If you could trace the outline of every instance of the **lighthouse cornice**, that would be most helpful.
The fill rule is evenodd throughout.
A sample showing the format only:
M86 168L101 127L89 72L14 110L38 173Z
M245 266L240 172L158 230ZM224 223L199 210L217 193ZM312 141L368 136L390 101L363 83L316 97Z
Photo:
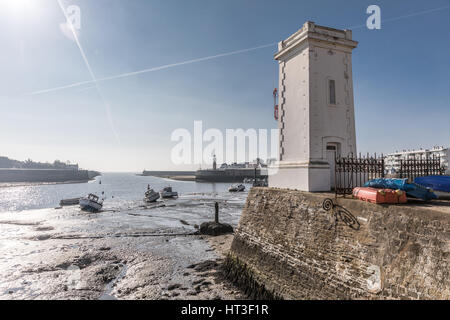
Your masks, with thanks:
M309 42L309 45L316 44L332 49L350 52L357 47L358 43L357 41L352 40L352 30L341 30L317 25L313 22L306 22L301 29L283 41L279 42L278 47L278 51L274 56L275 60L282 60L293 51L307 42Z

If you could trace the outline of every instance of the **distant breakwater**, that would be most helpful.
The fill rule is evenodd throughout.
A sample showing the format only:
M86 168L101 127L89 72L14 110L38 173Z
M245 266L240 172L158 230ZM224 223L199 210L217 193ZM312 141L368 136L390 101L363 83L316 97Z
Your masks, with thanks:
M260 169L248 168L238 168L234 169L228 168L227 169L207 170L200 170L196 171L195 175L196 181L215 182L240 182L242 183L244 179L251 179L255 178L259 179L263 179L267 177L267 174L263 174Z
M143 176L147 176L162 177L181 176L195 176L195 171L142 171L144 172L140 175Z
M74 170L52 169L0 169L0 183L26 182L33 183L37 183L66 182L73 181L75 182L88 181L96 176L100 175L100 173L95 171L81 170Z
M215 170L211 169L207 170L187 171L143 171L142 176L150 176L166 178L172 178L176 177L178 181L179 180L192 180L190 179L200 182L231 182L229 183L237 182L242 183L246 179L252 179L256 177L258 179L264 179L267 177L267 173L260 169L255 170L254 168L228 168L226 169L219 169ZM187 179L183 179L184 176Z

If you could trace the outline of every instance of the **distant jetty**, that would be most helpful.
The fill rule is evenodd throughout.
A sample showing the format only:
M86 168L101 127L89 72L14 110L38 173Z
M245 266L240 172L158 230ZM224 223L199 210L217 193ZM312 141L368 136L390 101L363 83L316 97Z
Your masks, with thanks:
M19 182L24 183L53 183L76 182L86 182L101 174L95 171L81 170L50 169L0 169L0 183L15 183Z
M262 169L248 168L227 168L223 169L216 169L200 170L196 171L195 176L196 181L215 182L242 182L246 179L265 179L267 176L267 170Z
M261 180L266 180L268 176L267 166L261 159L257 158L254 162L236 163L230 164L224 163L218 168L216 158L214 154L213 159L213 167L214 168L194 171L148 171L144 170L141 176L151 176L186 181L211 182L239 182L241 183L248 179Z
M145 176L163 177L180 176L195 176L195 171L148 171L144 170L142 174L140 174L138 175Z
M58 183L81 182L89 181L97 176L101 175L101 173L96 171L80 170L78 164L65 163L58 160L56 160L52 163L46 163L36 162L29 159L25 161L20 161L1 156L0 157L0 183Z
M176 180L185 181L212 182L242 182L246 179L265 179L267 176L267 169L243 168L222 168L220 169L212 169L192 171L145 171L139 176L151 176Z
M200 170L196 171L195 175L196 181L215 182L243 182L248 179L263 180L267 179L267 167L261 159L257 158L254 162L236 163L230 164L224 163L218 168L215 154L213 157L213 169Z
M150 176L169 179L183 181L195 181L195 171L148 171L144 170L142 174L138 174L138 175L143 176Z

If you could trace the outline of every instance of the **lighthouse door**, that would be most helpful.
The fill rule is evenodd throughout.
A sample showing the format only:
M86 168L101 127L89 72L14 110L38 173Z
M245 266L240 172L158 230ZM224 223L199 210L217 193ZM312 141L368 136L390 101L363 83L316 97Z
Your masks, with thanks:
M330 167L330 181L331 189L335 189L335 161L336 157L338 154L338 148L337 144L333 143L328 143L326 149L327 162L329 163Z

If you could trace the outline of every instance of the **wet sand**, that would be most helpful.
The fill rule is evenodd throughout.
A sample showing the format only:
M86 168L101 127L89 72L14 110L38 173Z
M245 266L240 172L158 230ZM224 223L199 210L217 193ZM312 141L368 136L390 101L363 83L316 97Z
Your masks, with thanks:
M139 203L130 204L125 208L105 208L104 212L93 214L82 213L77 206L58 209L48 209L24 211L20 213L1 213L0 219L0 299L246 299L240 291L222 277L220 265L231 243L232 235L213 237L197 235L195 225L210 219L215 198L208 195L188 195L183 199L162 203L158 206L143 206ZM221 200L222 214L221 219L236 226L246 196L241 194L240 198Z

